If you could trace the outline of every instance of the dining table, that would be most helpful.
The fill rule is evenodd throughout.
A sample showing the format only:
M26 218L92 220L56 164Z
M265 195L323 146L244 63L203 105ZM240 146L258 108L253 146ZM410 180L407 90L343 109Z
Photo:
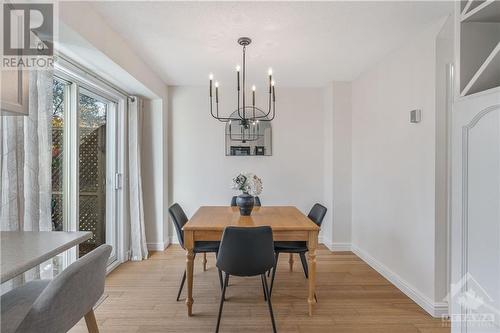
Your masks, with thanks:
M315 296L316 288L316 250L318 243L319 227L296 207L292 206L270 206L254 207L250 216L244 216L240 215L239 207L217 206L201 206L183 227L184 239L184 244L186 251L187 294L186 303L188 316L193 316L193 272L195 255L194 250L194 244L198 241L220 241L224 230L227 226L247 227L270 226L272 229L274 241L306 241L308 249L308 265L309 269L308 286L308 308L310 317L313 313L313 307L316 302Z
M92 232L78 231L73 232L55 231L0 231L1 240L0 245L1 252L0 273L0 282L3 283L21 274L59 254L91 238Z

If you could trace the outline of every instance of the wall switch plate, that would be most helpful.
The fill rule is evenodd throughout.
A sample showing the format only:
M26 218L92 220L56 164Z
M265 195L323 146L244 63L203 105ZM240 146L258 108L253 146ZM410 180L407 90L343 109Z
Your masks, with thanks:
M420 123L421 121L421 111L420 109L410 110L410 123Z

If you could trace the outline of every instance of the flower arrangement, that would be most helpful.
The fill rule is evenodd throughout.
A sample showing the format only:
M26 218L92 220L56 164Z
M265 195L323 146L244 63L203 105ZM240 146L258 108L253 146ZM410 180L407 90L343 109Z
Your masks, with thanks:
M261 179L252 173L241 172L233 178L232 183L232 189L238 190L244 192L242 193L250 194L254 196L260 195L262 191L263 187Z

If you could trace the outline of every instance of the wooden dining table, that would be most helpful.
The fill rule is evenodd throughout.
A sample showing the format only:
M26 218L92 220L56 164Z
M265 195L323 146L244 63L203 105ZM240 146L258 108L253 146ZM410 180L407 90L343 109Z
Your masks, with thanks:
M306 241L308 249L308 264L309 268L308 289L308 297L309 315L312 316L313 307L315 303L316 273L316 250L318 242L319 227L294 206L272 206L254 207L251 216L241 216L238 207L215 206L201 206L183 228L185 249L187 258L186 265L188 294L186 300L188 316L193 316L193 291L194 245L196 241L220 241L225 228L229 226L247 227L270 226L273 232L273 240L278 241Z

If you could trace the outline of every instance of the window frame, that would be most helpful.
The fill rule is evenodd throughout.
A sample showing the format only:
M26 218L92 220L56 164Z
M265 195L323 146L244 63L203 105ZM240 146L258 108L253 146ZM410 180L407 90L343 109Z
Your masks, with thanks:
M63 176L66 181L70 174L79 174L79 158L78 149L71 149L78 146L79 138L79 96L80 92L106 102L111 102L107 106L111 112L107 112L107 116L110 123L116 123L116 128L113 128L111 134L115 139L116 144L108 147L112 150L109 155L115 157L109 162L113 163L109 167L115 170L115 175L106 175L106 198L110 194L114 194L109 197L112 211L106 210L106 219L113 213L115 222L112 232L116 244L115 255L108 262L107 272L109 272L127 260L125 245L125 238L124 211L125 207L122 183L125 165L125 135L127 96L108 84L100 77L78 67L61 57L57 57L54 70L54 78L65 83L64 100L65 117L63 131L63 148L65 153L63 157ZM64 229L68 231L74 231L78 230L79 212L79 182L65 181L63 185L63 213ZM68 251L64 259L64 264L68 264L78 259L77 248ZM105 228L108 232L108 224ZM110 193L111 189L115 193Z

